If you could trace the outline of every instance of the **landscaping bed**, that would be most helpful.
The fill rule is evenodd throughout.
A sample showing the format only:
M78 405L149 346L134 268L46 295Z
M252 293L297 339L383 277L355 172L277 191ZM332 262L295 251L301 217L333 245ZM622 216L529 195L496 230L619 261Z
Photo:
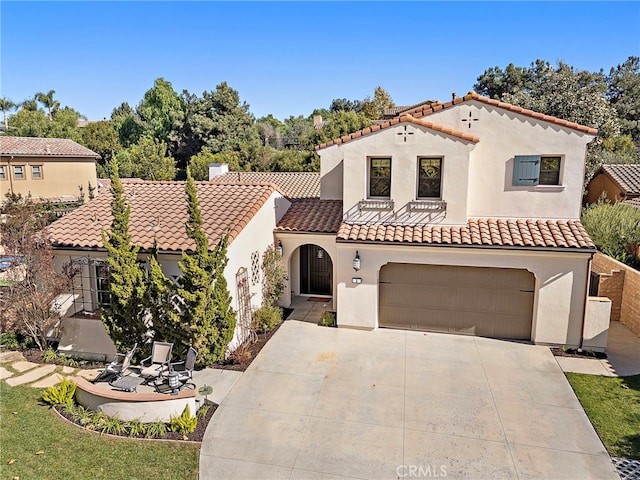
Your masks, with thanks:
M582 358L605 359L607 358L607 354L604 352L597 352L590 350L584 350L578 351L578 349L571 348L557 347L550 347L551 352L555 356L567 357Z

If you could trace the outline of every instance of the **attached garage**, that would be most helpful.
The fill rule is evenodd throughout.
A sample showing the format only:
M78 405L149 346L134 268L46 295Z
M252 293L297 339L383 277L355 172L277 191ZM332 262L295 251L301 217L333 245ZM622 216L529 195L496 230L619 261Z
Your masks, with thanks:
M533 274L527 270L517 269L389 263L380 268L379 283L379 326L384 327L464 334L498 338L521 339L531 339L535 279Z

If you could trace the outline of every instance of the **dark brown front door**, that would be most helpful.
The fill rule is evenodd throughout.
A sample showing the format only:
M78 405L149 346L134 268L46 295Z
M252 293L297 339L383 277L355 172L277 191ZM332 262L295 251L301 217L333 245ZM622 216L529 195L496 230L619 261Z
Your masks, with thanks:
M304 245L300 247L301 293L305 294L332 295L332 262L327 252L316 245Z

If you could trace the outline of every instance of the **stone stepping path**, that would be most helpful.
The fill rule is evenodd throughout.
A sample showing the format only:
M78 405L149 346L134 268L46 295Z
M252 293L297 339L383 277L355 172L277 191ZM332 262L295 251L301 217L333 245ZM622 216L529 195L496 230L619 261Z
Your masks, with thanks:
M0 357L0 379L4 379L9 386L23 385L27 385L34 388L46 388L58 384L62 378L76 375L81 376L89 380L93 380L100 373L100 369L85 370L67 366L61 366L50 364L39 364L27 361L20 352L1 352Z

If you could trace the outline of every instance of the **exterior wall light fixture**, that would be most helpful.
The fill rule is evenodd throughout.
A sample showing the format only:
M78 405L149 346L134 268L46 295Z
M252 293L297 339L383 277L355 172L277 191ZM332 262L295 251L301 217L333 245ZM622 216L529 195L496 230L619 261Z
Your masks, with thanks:
M276 248L276 250L279 256L283 256L283 246L281 240L278 240Z
M353 268L356 272L360 270L361 266L361 262L360 257L358 252L357 250L354 258L353 261Z

